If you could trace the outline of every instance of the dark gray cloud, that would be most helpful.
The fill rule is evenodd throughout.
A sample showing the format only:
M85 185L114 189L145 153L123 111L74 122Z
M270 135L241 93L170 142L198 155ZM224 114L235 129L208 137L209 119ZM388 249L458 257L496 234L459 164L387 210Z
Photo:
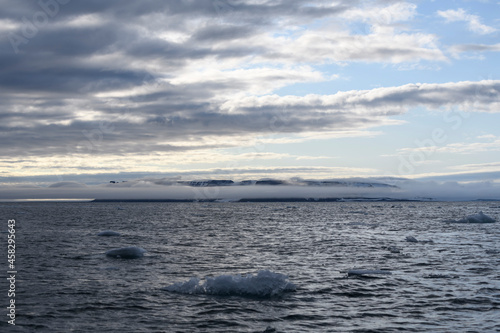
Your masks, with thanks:
M230 178L235 177L239 179L247 177L249 175L258 179L262 177L274 176L278 177L284 173L295 174L314 172L322 172L329 171L329 168L319 167L287 167L265 168L242 168L212 169L185 171L167 172L146 172L110 171L109 168L99 166L83 168L75 166L74 169L78 169L84 171L101 171L97 174L79 173L71 173L65 174L63 178L59 175L43 175L20 177L4 177L0 176L0 183L8 185L14 185L18 187L17 183L26 182L34 184L39 184L44 187L56 183L63 182L72 182L88 184L92 185L106 183L110 181L124 181L145 180L157 183L162 179L166 182L171 180L202 179L210 178L214 176L220 178ZM67 168L65 165L61 167Z
M268 42L269 30L290 35L289 27L308 24L325 17L334 18L359 5L360 1L309 1L301 0L247 1L225 0L203 1L139 1L123 0L103 1L53 0L24 2L2 0L0 18L11 25L2 32L0 43L0 152L3 157L30 159L81 154L105 155L146 154L157 152L176 152L232 146L232 139L240 136L361 129L386 124L389 116L399 114L414 106L438 107L463 103L475 104L480 111L488 111L499 91L499 82L388 88L371 92L351 92L325 96L286 97L270 96L247 98L265 95L289 82L322 81L322 75L311 68L301 67L309 58L308 44L284 50ZM378 58L390 59L389 54L411 60L427 54L427 49L413 45L380 46ZM356 50L347 50L337 58L366 59L374 55L360 47ZM332 59L321 55L311 61L321 64ZM431 59L441 60L438 50L432 49ZM219 141L203 141L207 136L220 137ZM229 73L228 69L243 68L241 72ZM336 55L343 50L334 43ZM347 42L351 37L343 33L342 40Z
M450 48L452 52L458 54L466 52L499 52L500 50L500 44L486 45L488 44L462 44L460 45L454 45Z
M20 150L27 156L85 153L100 154L129 153L146 154L156 151L185 151L203 148L227 147L232 145L228 140L210 144L202 143L205 136L229 137L250 134L296 133L312 131L327 131L364 128L385 124L389 116L401 114L411 107L424 106L431 108L461 106L470 111L498 112L497 96L500 92L500 81L483 81L433 85L410 85L399 87L377 89L372 91L344 93L328 96L284 97L272 96L250 99L233 99L229 105L235 109L229 112L224 105L196 102L196 97L176 88L169 92L150 94L130 100L113 99L108 103L90 101L90 106L107 117L102 120L76 120L73 113L78 111L79 105L72 102L63 103L49 100L33 106L30 100L17 102L16 106L22 105L40 110L28 113L16 112L6 106L2 115L3 123L0 127L3 137L0 147L4 156L18 156ZM187 146L181 142L193 140L201 143ZM191 98L190 102L182 104Z

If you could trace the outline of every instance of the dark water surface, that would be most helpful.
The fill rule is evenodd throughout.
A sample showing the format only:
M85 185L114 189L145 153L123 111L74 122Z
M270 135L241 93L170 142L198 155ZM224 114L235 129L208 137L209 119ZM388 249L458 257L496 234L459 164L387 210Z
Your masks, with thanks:
M443 222L481 211L498 220L500 216L500 202L435 203L347 203L332 203L0 203L2 250L2 277L7 275L7 219L16 219L16 327L7 324L8 284L4 277L0 284L2 311L0 332L500 332L500 223L476 224ZM138 246L148 251L141 259L118 259L105 256L106 251L124 246ZM392 274L363 277L346 276L350 269L390 270ZM111 229L122 234L118 237L99 237L98 232ZM406 236L414 236L420 242L406 242Z

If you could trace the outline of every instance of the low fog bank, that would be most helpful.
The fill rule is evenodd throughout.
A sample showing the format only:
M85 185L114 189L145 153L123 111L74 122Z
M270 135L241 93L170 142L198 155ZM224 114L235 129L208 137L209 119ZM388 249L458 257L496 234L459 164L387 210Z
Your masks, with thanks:
M29 186L0 188L0 200L25 199L45 200L50 199L86 199L109 200L211 200L234 201L245 199L268 199L272 200L281 199L344 199L365 198L369 199L420 200L453 201L482 200L500 200L500 184L492 182L472 183L461 184L456 182L441 183L433 181L419 181L397 178L387 178L384 182L372 179L340 180L340 184L324 186L299 185L295 182L285 182L281 185L266 185L198 186L180 185L167 179L142 179L126 182L95 185L88 185L75 182L63 182L55 183L47 187Z
M417 199L423 199L427 198L432 200L443 201L457 201L480 200L500 200L500 183L488 182L461 183L455 182L448 182L442 183L431 181L422 181L407 180L401 181L396 185L401 189L398 194L400 198Z

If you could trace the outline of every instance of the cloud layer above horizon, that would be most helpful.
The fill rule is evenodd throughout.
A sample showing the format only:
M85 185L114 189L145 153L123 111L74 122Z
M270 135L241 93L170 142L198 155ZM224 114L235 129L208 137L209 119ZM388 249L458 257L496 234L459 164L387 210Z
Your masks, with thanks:
M36 2L0 1L0 101L0 179L27 181L34 176L53 176L63 180L66 175L138 173L218 174L215 169L231 175L231 170L248 170L243 175L253 175L264 169L290 177L296 170L301 175L329 176L412 175L429 176L443 174L500 171L487 153L500 151L500 133L490 127L500 112L500 81L493 66L498 56L498 21L479 15L499 4L477 4L478 7L448 8L425 2L389 1L216 0L212 1L96 1L43 0ZM431 116L429 124L443 118L423 133L416 127L409 140L402 139L398 128L411 128L416 113ZM451 162L450 156L474 154L480 146L484 155L468 159L459 156ZM462 39L449 35L458 25L465 31ZM463 126L476 113L481 119ZM435 128L442 130L439 139L433 136ZM337 148L330 152L322 148L329 145ZM361 162L361 154L374 162ZM425 142L424 146L414 145L416 139ZM476 69L468 72L466 65ZM460 138L458 132L468 132ZM411 163L411 169L401 164Z

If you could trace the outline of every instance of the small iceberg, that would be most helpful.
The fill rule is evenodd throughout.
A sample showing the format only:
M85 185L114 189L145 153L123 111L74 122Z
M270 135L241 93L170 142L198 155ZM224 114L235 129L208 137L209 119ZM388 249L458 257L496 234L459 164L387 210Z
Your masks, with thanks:
M434 241L430 239L426 240L417 240L415 237L411 236L406 236L405 240L408 242L423 243L434 243Z
M411 236L406 236L406 241L409 242L418 242L418 241L415 237Z
M496 220L480 211L480 212L475 214L469 215L458 220L451 220L445 222L454 223L492 223L496 222Z
M448 279L456 278L460 277L457 275L439 274L427 274L429 275L424 275L423 278L430 279Z
M117 232L109 230L104 231L100 232L96 235L99 236L109 237L116 236L121 236L121 234Z
M347 272L347 276L356 276L375 275L391 275L392 273L391 271L385 270L372 270L356 269L352 269L354 270L350 270Z
M202 281L195 277L185 282L178 282L164 288L166 291L185 294L204 294L211 295L234 296L265 297L269 297L276 296L289 291L295 291L296 287L293 283L289 282L287 276L279 273L275 273L268 270L261 270L255 275L249 274L245 276L237 275L224 275L213 277L207 277Z
M388 249L387 250L391 252L392 253L400 253L401 251L401 249L395 246L390 246L386 248Z
M114 249L106 252L106 256L115 258L128 259L132 259L141 258L147 251L142 248L133 246L129 247Z

